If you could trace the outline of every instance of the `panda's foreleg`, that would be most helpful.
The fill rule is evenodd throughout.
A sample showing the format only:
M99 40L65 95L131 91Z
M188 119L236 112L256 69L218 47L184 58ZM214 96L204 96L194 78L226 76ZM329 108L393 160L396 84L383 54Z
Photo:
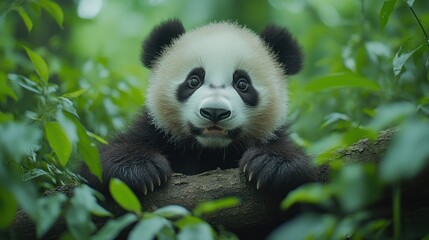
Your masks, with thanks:
M243 155L239 163L240 168L247 181L252 184L258 189L266 190L275 194L284 196L289 191L305 183L312 182L317 180L317 176L315 168L311 163L309 157L286 136L281 136L280 138L268 143L258 146L250 147Z
M154 148L143 143L120 141L116 140L103 148L101 151L102 177L103 181L99 182L94 176L88 176L87 179L90 185L103 192L107 192L110 179L117 178L123 181L139 195L146 194L165 183L166 183L172 172L170 165L166 157L160 153Z

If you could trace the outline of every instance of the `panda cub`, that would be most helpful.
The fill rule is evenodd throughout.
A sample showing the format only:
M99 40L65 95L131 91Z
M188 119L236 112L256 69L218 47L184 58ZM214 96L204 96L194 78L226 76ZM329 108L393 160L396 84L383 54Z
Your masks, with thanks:
M298 44L285 28L269 25L258 35L246 28L230 22L214 23L186 32L179 20L169 20L155 27L143 44L142 63L152 71L146 95L146 107L134 123L126 132L118 134L108 145L101 149L102 172L103 184L89 174L85 174L91 186L104 192L108 192L108 183L111 178L120 178L137 193L143 195L166 183L173 171L191 175L218 168L222 169L239 167L244 178L257 189L262 189L275 194L283 194L302 184L316 179L315 171L304 152L290 140L286 131L286 121L288 100L286 78L301 69L302 57Z

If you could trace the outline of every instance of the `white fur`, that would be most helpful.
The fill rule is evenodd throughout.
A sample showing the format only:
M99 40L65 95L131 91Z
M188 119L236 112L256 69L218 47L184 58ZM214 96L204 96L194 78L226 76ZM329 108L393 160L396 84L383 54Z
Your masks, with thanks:
M274 132L285 124L287 111L287 90L285 78L281 67L273 55L258 36L249 30L235 24L227 22L210 24L186 33L171 44L162 54L154 66L147 93L147 107L157 127L174 136L176 141L190 136L188 126L189 122L200 128L208 127L212 124L200 115L198 110L202 107L221 108L229 109L231 113L230 117L219 123L220 127L228 129L241 128L239 139L243 144L252 144L266 141L274 136ZM259 94L259 101L256 107L247 106L240 97L232 85L232 76L236 69L244 70L249 74L252 84ZM205 71L204 85L197 89L186 102L179 102L176 97L177 88L184 81L191 70L201 66ZM203 145L209 147L224 147L231 143L229 139L218 136L200 137L196 139ZM209 87L210 84L216 88Z

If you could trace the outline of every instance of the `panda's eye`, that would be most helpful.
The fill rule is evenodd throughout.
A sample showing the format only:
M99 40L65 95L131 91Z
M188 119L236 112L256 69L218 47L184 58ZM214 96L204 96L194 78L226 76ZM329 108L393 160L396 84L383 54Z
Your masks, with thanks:
M188 80L188 86L193 89L199 86L201 81L200 82L200 77L196 75L192 75Z
M248 85L248 83L246 79L245 78L241 78L237 81L236 86L236 88L242 92L243 92L247 91L249 83Z

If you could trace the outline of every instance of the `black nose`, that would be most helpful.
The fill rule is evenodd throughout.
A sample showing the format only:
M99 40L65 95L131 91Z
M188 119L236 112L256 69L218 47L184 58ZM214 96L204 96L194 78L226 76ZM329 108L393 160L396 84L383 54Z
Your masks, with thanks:
M227 118L231 115L231 111L223 109L213 108L201 108L200 111L200 113L203 117L208 119L214 122L218 122L219 121Z

